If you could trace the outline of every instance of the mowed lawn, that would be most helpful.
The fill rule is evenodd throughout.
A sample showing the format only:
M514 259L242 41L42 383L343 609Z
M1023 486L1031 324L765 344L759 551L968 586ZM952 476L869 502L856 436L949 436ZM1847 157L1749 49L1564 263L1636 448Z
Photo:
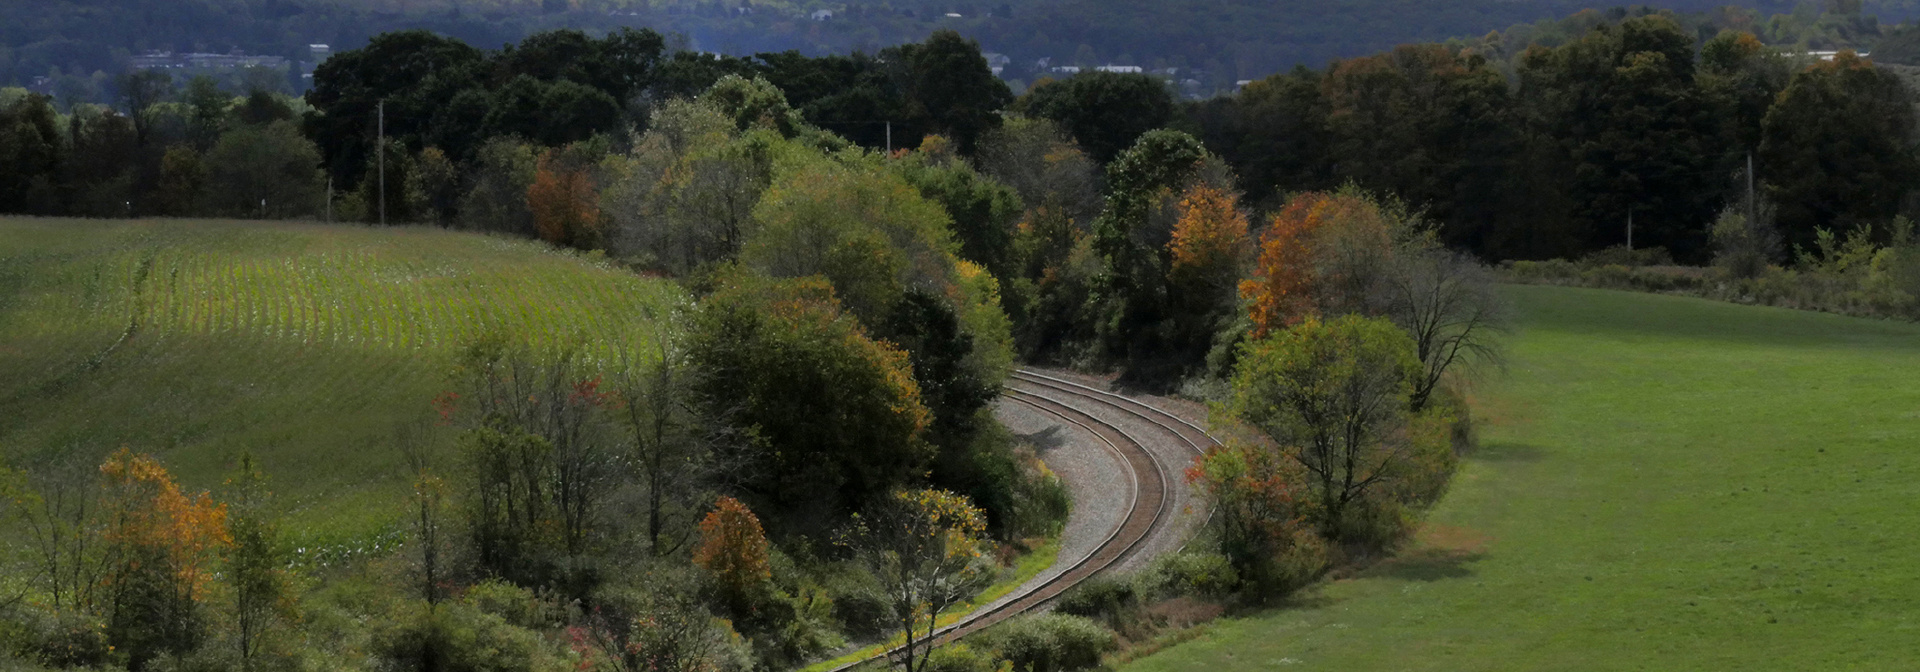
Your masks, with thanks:
M298 542L362 550L372 540L396 537L408 481L402 466L402 442L421 441L446 457L458 429L441 426L432 401L457 387L452 374L459 350L486 334L501 334L543 349L574 348L596 364L657 352L651 345L686 299L673 284L634 275L591 257L559 252L539 243L429 229L242 222L0 219L0 458L17 467L87 471L118 446L157 455L190 489L216 489L240 452L254 452L268 475Z
M1126 670L1884 670L1920 668L1920 326L1652 295L1565 288L1508 288L1521 319L1507 371L1480 384L1483 449L1469 458L1415 546L1399 559L1309 591L1288 607L1219 622L1201 638L1133 663Z

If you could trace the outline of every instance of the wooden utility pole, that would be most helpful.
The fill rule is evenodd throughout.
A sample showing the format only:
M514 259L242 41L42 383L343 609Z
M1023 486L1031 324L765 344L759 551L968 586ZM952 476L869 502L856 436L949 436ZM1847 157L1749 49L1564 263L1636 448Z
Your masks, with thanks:
M378 103L378 141L376 150L378 154L379 204L379 223L383 226L387 224L386 209L385 151L384 142L384 99Z
M1747 166L1746 172L1747 184L1747 223L1750 230L1757 225L1756 203L1754 186L1755 180L1752 152L1748 151L1746 156Z
M1626 237L1626 247L1630 252L1633 248L1633 210L1630 206L1627 220Z

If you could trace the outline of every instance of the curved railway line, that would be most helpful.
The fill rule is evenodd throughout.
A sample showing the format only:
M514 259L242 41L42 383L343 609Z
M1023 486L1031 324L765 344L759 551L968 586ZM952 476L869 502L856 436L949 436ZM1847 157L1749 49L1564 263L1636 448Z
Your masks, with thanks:
M1047 579L1027 586L936 631L931 639L936 644L951 641L991 626L1013 616L1039 608L1076 585L1134 555L1148 538L1171 523L1179 465L1170 465L1134 433L1121 426L1112 418L1115 413L1153 426L1171 436L1195 456L1216 442L1205 430L1187 420L1158 407L1100 389L1023 368L1014 372L1004 391L1008 398L1095 436L1126 468L1131 490L1127 499L1127 510L1120 524L1089 554ZM829 672L841 672L880 658L897 656L904 647L897 647L879 654L833 667Z

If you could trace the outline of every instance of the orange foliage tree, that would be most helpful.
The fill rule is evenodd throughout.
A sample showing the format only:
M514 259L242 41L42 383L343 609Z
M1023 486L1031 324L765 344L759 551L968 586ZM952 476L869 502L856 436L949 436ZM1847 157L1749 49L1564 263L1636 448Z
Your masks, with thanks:
M528 205L533 217L536 231L540 238L552 244L586 249L597 245L601 236L603 217L598 205L598 196L589 168L568 156L560 149L549 149L539 157L536 173L527 193Z
M1312 192L1293 197L1273 219L1268 229L1262 234L1252 276L1240 283L1240 294L1248 302L1256 339L1317 314L1316 294L1329 282L1342 280L1325 274L1319 266L1323 256L1353 253L1357 250L1376 250L1390 241L1388 216L1374 200L1360 192L1343 190L1339 192ZM1353 264L1336 262L1328 266L1342 276Z
M1200 487L1212 503L1219 526L1221 550L1240 574L1240 578L1257 591L1279 593L1294 588L1317 575L1327 562L1327 547L1302 514L1303 470L1270 447L1239 440L1211 448L1186 471L1187 482Z
M1217 285L1229 287L1239 271L1239 263L1247 242L1249 223L1237 206L1237 199L1231 192L1203 183L1197 183L1187 189L1179 204L1180 217L1173 230L1169 247L1172 259L1169 279L1177 286L1209 289Z
M742 503L731 497L722 496L713 509L700 523L700 541L693 558L695 564L713 575L738 606L755 590L771 578L768 543L758 517Z
M103 537L109 555L105 584L109 612L108 637L129 656L130 666L136 668L163 652L192 650L203 633L196 608L213 577L212 568L221 550L231 544L225 505L216 503L205 491L193 496L183 492L167 471L149 455L137 455L124 447L99 467L106 482Z

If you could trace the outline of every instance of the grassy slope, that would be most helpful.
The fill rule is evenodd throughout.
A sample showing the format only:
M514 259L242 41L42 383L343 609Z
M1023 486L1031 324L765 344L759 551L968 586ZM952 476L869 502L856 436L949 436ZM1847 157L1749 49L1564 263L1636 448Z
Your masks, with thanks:
M433 427L432 398L449 388L448 373L460 346L489 329L515 334L545 345L576 344L604 362L624 343L646 352L658 318L684 301L676 288L529 243L429 230L222 222L106 222L0 219L0 455L17 464L43 464L70 454L90 463L119 445L157 454L191 487L212 488L240 449L254 450L292 511L294 531L315 542L360 543L396 519L403 486L395 437L400 426L423 426L427 439L444 448L452 432Z
M1892 669L1908 667L1920 649L1920 387L1920 326L1658 296L1583 289L1514 286L1510 291L1524 318L1508 374L1485 384L1484 450L1470 458L1418 542L1402 559L1311 591L1290 608L1220 623L1204 637L1132 664L1128 670L1267 669L1290 661L1302 669L1394 670L1689 669Z

